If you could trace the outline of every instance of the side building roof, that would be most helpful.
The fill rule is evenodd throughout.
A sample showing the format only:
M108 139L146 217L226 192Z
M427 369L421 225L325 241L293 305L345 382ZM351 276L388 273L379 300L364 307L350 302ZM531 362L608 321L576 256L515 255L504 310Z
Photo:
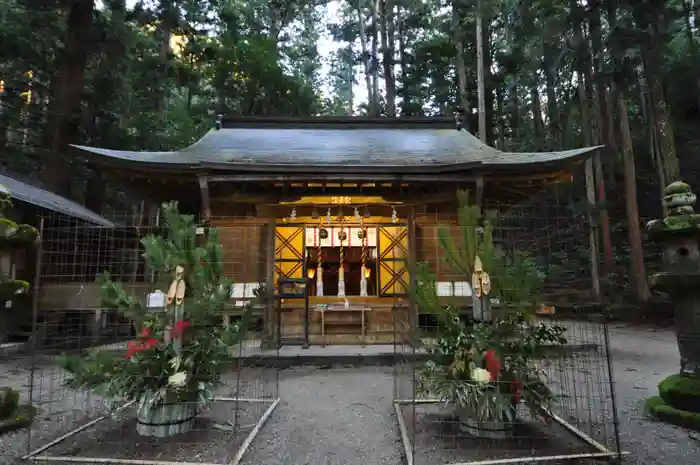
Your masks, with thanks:
M70 200L49 191L43 188L21 180L19 176L5 172L0 172L0 190L4 190L14 199L52 211L93 223L101 226L112 227L116 227L116 224L88 209Z
M158 152L123 151L77 145L73 146L92 157L93 161L135 168L148 168L176 171L204 169L208 170L245 172L274 171L315 173L327 172L440 173L479 169L489 170L536 169L567 164L601 147L591 147L555 152L503 152L487 145L465 130L457 130L453 118L385 118L339 117L286 118L268 117L241 117L220 120L203 138L188 147L176 151Z

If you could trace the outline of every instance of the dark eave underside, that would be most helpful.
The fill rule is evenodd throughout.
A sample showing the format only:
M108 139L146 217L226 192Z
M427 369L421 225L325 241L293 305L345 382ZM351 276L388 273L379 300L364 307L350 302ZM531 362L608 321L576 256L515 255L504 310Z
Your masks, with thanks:
M325 118L295 119L267 118L243 118L210 131L199 141L179 151L167 152L144 152L122 151L82 146L75 146L94 162L129 169L145 169L176 172L190 171L213 173L250 173L345 174L410 173L436 176L449 173L476 173L519 170L537 171L565 166L595 151L599 146L556 152L518 153L503 152L484 144L470 133L447 127L444 119L413 118L409 119Z

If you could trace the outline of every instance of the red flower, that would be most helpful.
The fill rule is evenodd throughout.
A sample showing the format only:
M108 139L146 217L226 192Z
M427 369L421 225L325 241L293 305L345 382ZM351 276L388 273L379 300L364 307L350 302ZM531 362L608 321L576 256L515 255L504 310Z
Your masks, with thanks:
M497 380L500 375L502 367L501 362L496 353L495 349L488 349L485 353L484 357L485 367L491 376L491 380Z
M519 380L514 380L512 383L514 390L514 397L516 404L518 401L519 403L521 398L520 387L521 384Z
M138 339L130 341L127 345L127 351L125 357L128 359L132 358L135 354L143 350L151 348L159 343L158 339L152 337L148 338L145 342L138 340L150 336L151 332L149 328L144 328L141 332Z
M201 266L205 266L207 263L205 259L202 258L201 257L199 262Z
M185 329L191 326L191 322L181 320L176 322L174 326L171 330L171 336L174 338L180 337L184 333Z

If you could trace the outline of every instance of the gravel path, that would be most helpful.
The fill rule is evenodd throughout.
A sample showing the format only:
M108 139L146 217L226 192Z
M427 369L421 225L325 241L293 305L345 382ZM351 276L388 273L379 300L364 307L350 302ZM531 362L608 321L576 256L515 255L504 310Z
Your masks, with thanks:
M402 449L392 409L393 369L389 367L365 367L328 369L298 368L280 372L280 394L282 401L251 447L243 462L249 465L384 465L403 464ZM632 465L656 464L693 465L700 462L700 435L646 418L643 412L644 400L657 393L657 382L677 370L678 355L674 331L616 325L610 328L610 334L623 450L632 453L625 463ZM55 392L60 377L56 371L47 370L45 377L35 380L35 386L42 387L39 398L52 397L53 410L65 401L66 409L89 405L90 400L79 395ZM29 377L27 359L17 357L9 360L0 360L0 386L12 386L27 394ZM14 457L23 454L25 434L0 436L0 465L14 464ZM46 436L56 436L48 431Z
M392 409L393 369L386 367L362 367L329 369L301 368L282 371L280 378L280 391L283 401L277 408L275 413L256 440L254 447L246 456L245 463L252 465L396 465L402 464L401 446Z
M644 403L648 397L658 394L657 383L666 376L678 371L679 359L675 335L672 330L634 327L623 325L615 325L610 328L611 349L616 387L616 394L620 425L622 449L631 453L626 462L630 464L663 464L688 465L700 463L700 433L695 433L650 419L643 414Z

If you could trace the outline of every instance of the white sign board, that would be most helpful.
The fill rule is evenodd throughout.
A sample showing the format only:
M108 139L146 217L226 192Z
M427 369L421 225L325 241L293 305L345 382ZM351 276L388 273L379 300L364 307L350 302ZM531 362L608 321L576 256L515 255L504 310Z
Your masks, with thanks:
M154 292L147 295L147 308L164 308L165 306L166 296L162 291L158 290Z

